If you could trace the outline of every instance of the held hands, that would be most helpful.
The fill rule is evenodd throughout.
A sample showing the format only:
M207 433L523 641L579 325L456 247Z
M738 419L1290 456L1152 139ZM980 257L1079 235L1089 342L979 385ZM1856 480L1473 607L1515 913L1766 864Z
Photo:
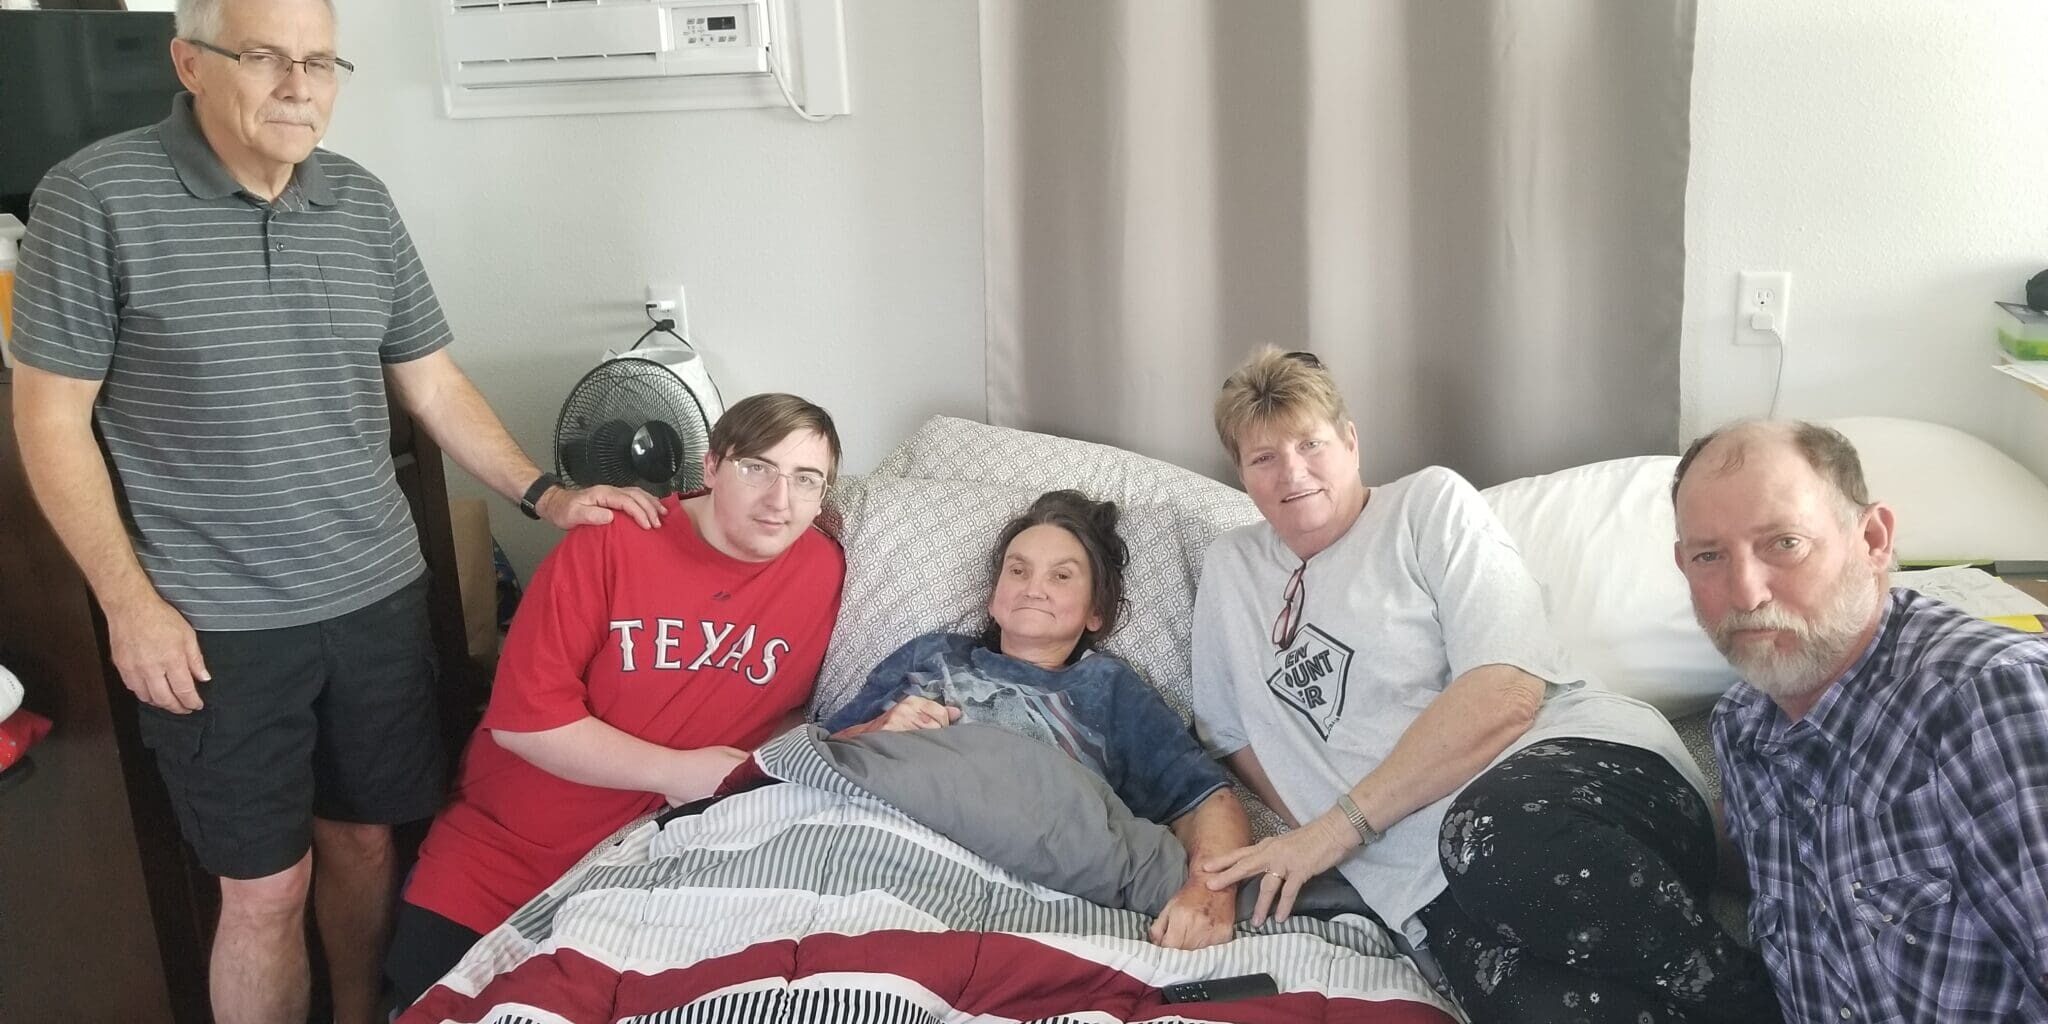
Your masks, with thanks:
M1148 932L1148 939L1156 945L1171 949L1194 950L1227 942L1234 936L1236 905L1236 886L1227 886L1219 891L1211 891L1203 878L1192 873L1188 881L1163 908Z
M904 698L872 722L877 731L909 731L943 728L958 721L961 716L961 710L921 696L912 695Z
M126 687L147 704L182 716L205 706L197 691L197 682L211 681L193 628L176 609L152 591L132 602L102 606L107 620L111 657Z
M1275 921L1285 922L1301 889L1311 878L1336 865L1359 843L1358 835L1340 813L1333 810L1312 820L1295 830L1213 858L1201 865L1203 870L1212 874L1206 885L1213 891L1249 879L1256 879L1258 895L1251 923L1255 928L1264 924L1270 910Z
M911 731L943 728L958 721L961 716L961 710L927 698L913 695L905 697L883 713L867 722L844 729L834 735L834 739L848 739L875 732L888 731Z
M586 488L554 487L545 492L534 506L540 517L560 529L584 525L601 525L613 521L614 510L624 512L643 528L653 528L660 524L664 511L656 499L640 488L597 485Z

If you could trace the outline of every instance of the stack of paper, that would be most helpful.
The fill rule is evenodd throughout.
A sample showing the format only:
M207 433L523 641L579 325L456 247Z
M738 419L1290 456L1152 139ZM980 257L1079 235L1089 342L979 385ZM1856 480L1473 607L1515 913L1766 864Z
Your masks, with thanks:
M1994 366L1997 370L2040 388L2048 388L2048 360L2035 361L2007 362Z
M1983 570L1972 567L1957 566L1930 569L1892 572L1890 579L1892 586L1908 588L1951 604L1972 615L2029 632L2042 633L2043 625L2039 617L2048 615L2048 606Z

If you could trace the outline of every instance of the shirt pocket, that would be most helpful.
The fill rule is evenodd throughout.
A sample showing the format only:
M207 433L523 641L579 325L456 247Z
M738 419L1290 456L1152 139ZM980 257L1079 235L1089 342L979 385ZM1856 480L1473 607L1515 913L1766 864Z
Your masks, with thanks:
M1863 877L1852 880L1850 906L1855 925L1864 933L1880 968L1897 979L1918 981L1927 978L1929 968L1936 965L1952 931L1955 909L1950 879L1928 871L1914 871L1890 877Z
M1930 965L1939 972L1937 957L1946 956L1954 935L1955 913L1953 871L1946 847L1950 840L1937 785L1926 784L1905 792L1889 794L1881 806L1866 806L1847 816L1845 833L1836 845L1848 870L1833 877L1837 906L1847 911L1839 925L1859 936L1882 971L1902 980L1924 982Z
M1785 902L1777 898L1759 893L1752 895L1748 913L1748 922L1752 940L1765 962L1770 976L1782 984L1790 977L1791 961L1787 947Z
M320 252L317 257L320 286L324 294L324 306L330 330L335 336L380 343L390 322L394 288L373 258L340 245L335 250Z
M1988 979L1995 973L2020 970L1959 896L1945 866L1939 870L1908 870L1885 877L1863 874L1850 881L1850 918L1844 930L1860 933L1869 976L1887 991L1902 1019L1916 1021L1969 1021L2010 1019L2012 989L2000 983L1954 984L1953 979L1972 976Z

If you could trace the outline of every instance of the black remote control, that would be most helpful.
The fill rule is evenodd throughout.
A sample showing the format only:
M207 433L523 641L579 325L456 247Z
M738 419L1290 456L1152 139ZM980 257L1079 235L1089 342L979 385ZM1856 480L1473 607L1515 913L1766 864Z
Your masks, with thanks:
M1167 986L1161 990L1164 1000L1168 1003L1219 1002L1276 995L1278 991L1277 983L1270 974L1259 973L1218 979L1180 983Z

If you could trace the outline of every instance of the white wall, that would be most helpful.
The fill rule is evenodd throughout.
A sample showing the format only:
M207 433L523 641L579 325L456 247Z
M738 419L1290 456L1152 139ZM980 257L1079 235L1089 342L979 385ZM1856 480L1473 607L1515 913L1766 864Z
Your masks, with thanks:
M1688 437L1729 418L1763 414L1770 400L1774 350L1732 345L1737 271L1745 269L1793 271L1791 325L1780 412L1796 416L1899 415L1946 423L1990 440L2048 477L2048 402L1993 371L1992 299L2019 299L2024 279L2048 266L2048 105L2048 4L2030 0L1864 2L1860 0L1702 0L1699 10L1693 93L1681 430Z
M894 0L846 0L855 116L818 127L770 110L458 121L439 115L429 5L401 0L353 0L343 5L342 51L363 66L343 94L327 144L364 162L392 185L459 335L456 353L530 452L544 454L560 398L602 347L632 339L644 283L676 278L691 286L693 326L728 397L777 388L813 396L839 416L851 471L864 470L928 413L984 416L980 105L975 5ZM1792 329L1780 411L1792 415L1894 414L1949 423L1993 441L2048 477L2048 402L1989 370L1991 299L2017 298L2021 280L2048 265L2048 133L2039 129L2048 89L2048 5L2027 0L1871 4L1841 0L1702 0L1695 62L1681 429L1687 436L1734 416L1762 414L1770 399L1774 350L1730 345L1737 270L1784 269L1795 273ZM552 538L495 502L494 526L522 568L530 568ZM459 494L478 489L456 473Z
M789 390L819 402L836 416L851 472L867 469L929 414L984 417L981 147L977 12L974 4L886 0L845 0L853 116L814 126L778 109L449 121L440 114L431 5L413 0L347 0L337 48L360 68L343 90L326 146L359 160L388 183L420 249L458 338L453 351L527 450L551 466L550 437L561 400L606 346L629 345L646 325L640 306L649 280L678 280L689 288L691 327L728 402L757 391ZM503 501L491 502L493 528L522 572L529 571L554 538ZM450 465L451 492L480 495L482 489Z

